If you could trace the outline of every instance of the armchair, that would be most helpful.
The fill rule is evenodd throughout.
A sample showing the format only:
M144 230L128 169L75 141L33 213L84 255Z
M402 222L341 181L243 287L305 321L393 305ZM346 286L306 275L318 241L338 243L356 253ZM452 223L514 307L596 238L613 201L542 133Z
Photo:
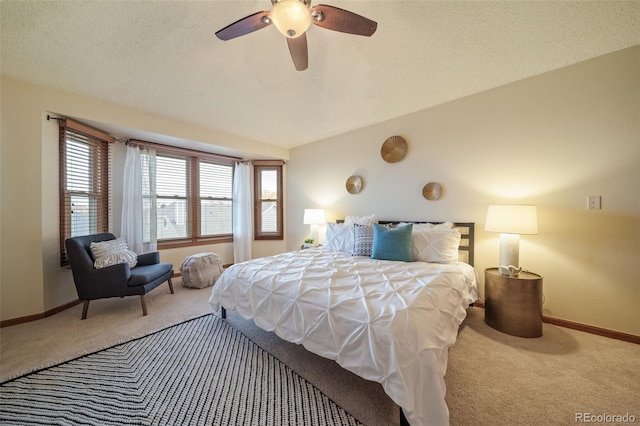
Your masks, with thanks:
M174 273L172 263L159 263L159 253L155 252L138 255L138 264L132 269L128 263L121 263L99 269L95 268L90 249L91 242L100 242L116 239L112 233L101 233L87 236L72 237L65 240L65 245L79 299L83 301L82 319L86 319L90 301L103 298L120 297L135 295L139 295L142 306L143 316L147 316L147 308L145 298L146 294L167 280L172 295L174 291L171 279Z

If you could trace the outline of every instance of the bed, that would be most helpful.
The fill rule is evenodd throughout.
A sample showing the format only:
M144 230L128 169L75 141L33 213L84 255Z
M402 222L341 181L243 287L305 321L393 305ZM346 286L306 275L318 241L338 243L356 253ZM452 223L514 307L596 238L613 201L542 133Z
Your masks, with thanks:
M224 271L214 286L209 300L215 312L224 317L226 309L235 310L244 318L253 320L258 327L275 333L284 340L302 345L315 354L334 360L344 368L366 379L379 382L389 397L400 406L405 420L412 425L448 425L449 415L444 397L446 389L444 378L447 369L448 349L455 343L459 326L466 316L466 310L477 298L477 274L473 267L473 223L445 223L441 224L384 222L363 225L347 222L329 226L325 246L256 259L233 265ZM370 231L364 227L373 228L375 235L368 254L366 244L357 244L370 238L360 238L362 234ZM407 233L409 233L409 253L407 253Z

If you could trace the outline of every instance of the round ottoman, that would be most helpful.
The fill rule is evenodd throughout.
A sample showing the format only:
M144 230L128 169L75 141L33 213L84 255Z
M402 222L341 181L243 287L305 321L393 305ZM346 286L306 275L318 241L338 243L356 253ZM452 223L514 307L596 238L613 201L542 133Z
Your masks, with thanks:
M184 286L190 288L202 288L212 286L222 273L222 263L220 258L216 253L208 252L187 256L180 267L182 275L182 281Z

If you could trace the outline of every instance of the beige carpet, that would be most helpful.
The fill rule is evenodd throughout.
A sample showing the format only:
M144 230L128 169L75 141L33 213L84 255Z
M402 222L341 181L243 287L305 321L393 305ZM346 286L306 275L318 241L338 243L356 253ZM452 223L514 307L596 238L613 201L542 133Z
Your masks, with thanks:
M451 349L447 377L447 400L453 425L567 425L576 423L576 415L632 415L640 424L640 346L546 324L542 338L527 339L510 336L492 329L483 322L483 309L471 308L460 332L457 344ZM212 311L207 301L211 289L196 290L183 288L179 278L173 281L177 294L171 295L165 284L147 296L149 315L142 318L139 298L112 299L91 302L87 320L80 321L81 304L46 319L0 329L0 380L4 380L34 369L56 363L130 339ZM228 321L314 384L337 403L368 425L388 425L397 421L397 408L384 394L379 384L365 381L342 369L334 362L317 357L298 346L283 342L272 334L263 332L231 312Z

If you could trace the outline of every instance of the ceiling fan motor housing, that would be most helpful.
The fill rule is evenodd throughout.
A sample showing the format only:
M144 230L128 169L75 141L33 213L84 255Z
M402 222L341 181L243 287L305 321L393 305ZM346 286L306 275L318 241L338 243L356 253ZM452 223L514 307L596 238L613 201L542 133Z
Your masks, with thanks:
M305 33L311 24L311 14L309 8L303 1L297 0L281 0L274 3L271 15L271 19L280 32L288 38L295 38Z

